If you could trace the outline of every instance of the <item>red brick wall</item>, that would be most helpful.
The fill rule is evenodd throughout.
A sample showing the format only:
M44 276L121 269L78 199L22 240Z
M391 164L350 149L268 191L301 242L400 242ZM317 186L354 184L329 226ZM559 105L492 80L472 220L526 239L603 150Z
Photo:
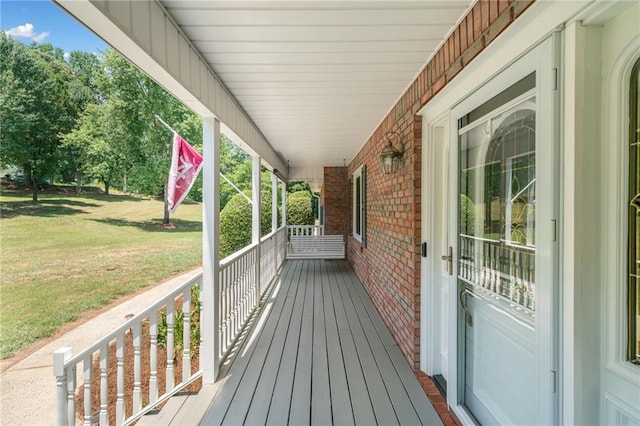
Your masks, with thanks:
M416 370L419 366L420 317L421 170L421 157L422 143L421 117L415 114L527 8L535 0L480 0L469 12L384 119L364 146L349 165L346 179L349 180L354 170L363 164L367 164L367 217L366 221L367 247L363 247L352 237L348 237L348 257L377 309L389 327L406 358ZM400 170L396 174L386 175L381 174L379 155L385 145L384 134L389 131L396 131L402 135L406 150ZM349 198L345 209L328 210L325 200L325 219L334 223L341 221L331 218L332 214L347 214L346 223L350 223L350 199L351 191L350 186L346 192ZM325 176L325 194L337 192L329 187L335 184L345 191L342 182L327 181Z
M331 235L335 235L339 234L346 235L347 231L347 223L349 216L349 195L351 190L349 185L347 171L347 167L324 167L324 178L322 194L323 200L325 223L324 221L325 230L325 234Z

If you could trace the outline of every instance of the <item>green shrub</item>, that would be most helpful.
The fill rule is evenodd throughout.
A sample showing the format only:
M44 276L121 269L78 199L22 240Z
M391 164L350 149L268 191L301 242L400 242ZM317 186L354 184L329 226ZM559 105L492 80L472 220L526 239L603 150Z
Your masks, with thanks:
M293 193L287 195L287 224L294 225L314 225L315 219L313 212L311 195L305 191L301 191Z
M190 335L190 352L192 357L199 352L200 340L200 315L201 307L199 287L196 286L191 289L191 311L190 316L191 320ZM184 347L183 341L184 331L184 312L181 305L175 308L174 321L174 361L181 357ZM166 348L168 331L167 316L166 311L162 311L160 321L158 325L158 345Z
M464 194L460 194L460 231L462 234L469 235L473 236L475 228L475 207L473 202L468 196Z
M242 194L235 194L228 202L220 214L220 257L224 258L237 251L245 247L251 243L252 229L252 206ZM272 215L270 194L262 194L261 199L261 235L264 236L271 232L271 219ZM247 196L251 197L251 192L245 192Z

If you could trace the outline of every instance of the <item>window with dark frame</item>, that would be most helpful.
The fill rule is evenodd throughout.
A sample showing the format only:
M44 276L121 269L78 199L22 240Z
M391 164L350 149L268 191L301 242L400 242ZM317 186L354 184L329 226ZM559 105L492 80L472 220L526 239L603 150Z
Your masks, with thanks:
M633 68L630 81L629 103L629 177L628 230L628 280L627 284L628 310L628 350L627 359L636 364L640 364L640 92L639 82L640 78L640 58Z

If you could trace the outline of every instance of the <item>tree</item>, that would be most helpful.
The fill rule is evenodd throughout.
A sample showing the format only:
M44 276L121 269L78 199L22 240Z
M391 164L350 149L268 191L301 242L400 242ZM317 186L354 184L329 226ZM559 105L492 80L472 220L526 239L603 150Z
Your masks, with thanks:
M89 104L79 119L75 128L63 137L63 146L76 154L74 162L78 171L78 179L80 179L80 172L84 172L89 176L100 180L105 186L105 195L109 195L110 184L120 175L123 161L122 153L119 147L120 136L122 132L117 123L113 123L110 114L110 104Z
M154 118L157 115L167 122L198 150L201 150L202 129L200 120L189 110L150 78L141 72L115 51L108 49L104 56L105 70L105 91L108 100L113 106L113 116L126 131L123 135L124 175L124 187L133 191L160 196L164 199L164 212L163 223L168 225L170 218L165 194L170 163L172 133Z
M99 90L98 83L102 69L100 59L92 53L72 51L69 58L68 66L76 78L71 81L69 87L78 118L73 136L71 132L63 137L60 160L58 167L64 181L68 183L73 175L76 182L76 193L80 194L83 177L83 173L89 165L86 150L92 148L91 141L95 142L95 137L87 139L91 134L95 134L105 124L101 121L96 121L97 110L93 108L87 113L88 107L100 105L103 97ZM106 191L108 194L108 183L105 182ZM101 140L104 147L105 141Z
M57 166L61 134L67 133L71 128L75 119L73 104L69 95L69 82L75 78L64 62L52 54L33 47L29 48L7 36L4 32L0 32L0 88L0 120L2 124L0 128L0 161L6 164L12 164L20 166L31 182L33 202L38 199L38 183L45 177L51 175Z
M312 191L310 186L308 182L302 181L290 181L287 185L287 193L294 193L303 191L308 192L310 196L312 192Z

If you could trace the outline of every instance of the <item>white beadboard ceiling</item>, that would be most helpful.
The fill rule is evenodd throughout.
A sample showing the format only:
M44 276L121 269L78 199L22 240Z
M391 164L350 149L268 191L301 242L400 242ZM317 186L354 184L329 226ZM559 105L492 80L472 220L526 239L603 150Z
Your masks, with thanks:
M294 170L316 170L324 166L342 166L344 160L348 164L418 73L422 67L474 1L430 1L335 1L196 1L162 0L161 4L272 144Z

